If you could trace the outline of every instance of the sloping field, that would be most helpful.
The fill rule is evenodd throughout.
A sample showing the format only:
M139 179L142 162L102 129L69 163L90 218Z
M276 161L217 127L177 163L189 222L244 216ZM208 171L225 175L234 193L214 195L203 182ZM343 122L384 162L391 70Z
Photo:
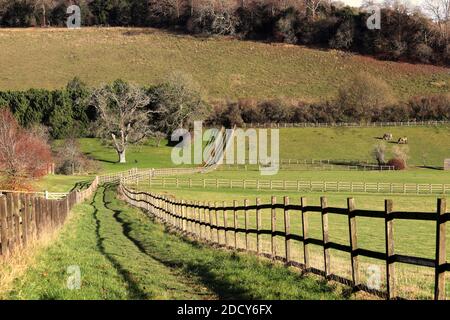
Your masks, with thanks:
M450 84L450 69L432 66L379 61L372 58L331 51L315 50L297 46L233 40L226 38L213 38L207 39L169 33L153 29L103 28L83 28L79 30L55 29L24 29L18 30L4 29L0 30L0 89L60 88L76 75L92 86L119 78L145 85L157 83L175 69L192 75L205 90L206 95L211 98L244 97L266 98L271 97L292 97L307 100L320 100L334 96L337 88L351 76L360 71L368 72L387 81L393 88L398 97L404 98L412 95L448 91Z
M394 141L388 142L386 144L388 152L386 159L387 161L392 154L392 148L397 145L397 139L404 136L408 137L409 160L409 164L419 166L437 166L442 167L445 158L450 158L450 126L431 126L427 127L395 127L373 128L306 128L280 129L280 157L286 159L373 159L371 153L374 146L383 140L381 138L385 132L393 133Z

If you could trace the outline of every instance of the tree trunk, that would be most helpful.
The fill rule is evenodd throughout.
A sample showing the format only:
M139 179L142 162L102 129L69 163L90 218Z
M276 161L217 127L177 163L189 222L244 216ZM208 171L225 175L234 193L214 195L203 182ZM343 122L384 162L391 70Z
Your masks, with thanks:
M121 151L118 151L119 159L119 163L126 163L126 155L125 150Z
M44 2L42 5L43 17L42 26L45 27L46 27L46 10Z

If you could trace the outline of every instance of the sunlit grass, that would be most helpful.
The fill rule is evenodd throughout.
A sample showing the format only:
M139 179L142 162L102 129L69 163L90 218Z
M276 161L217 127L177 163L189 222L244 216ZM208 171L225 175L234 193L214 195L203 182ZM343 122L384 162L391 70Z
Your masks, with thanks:
M163 80L170 72L177 70L191 75L204 89L207 97L223 99L241 97L261 98L284 97L316 101L334 97L338 87L356 73L367 72L383 79L390 84L400 99L420 94L448 91L450 77L447 68L416 64L381 61L368 57L344 54L334 50L317 50L298 46L234 40L220 37L208 38L197 38L185 35L178 35L149 28L83 28L79 30L60 29L28 29L20 30L4 29L0 31L2 50L0 54L0 89L61 88L76 75L91 85L97 85L120 78L144 85L154 84ZM448 84L440 87L435 83Z

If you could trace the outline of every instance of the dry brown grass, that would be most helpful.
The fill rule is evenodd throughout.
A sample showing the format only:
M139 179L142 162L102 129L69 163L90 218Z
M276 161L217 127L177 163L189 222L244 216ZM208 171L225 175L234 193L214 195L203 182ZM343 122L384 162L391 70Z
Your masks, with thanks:
M177 70L191 75L205 90L209 98L248 97L252 98L287 97L311 101L334 97L339 86L356 73L365 72L375 75L391 85L398 99L420 94L449 91L450 79L447 68L426 65L380 61L373 58L355 55L346 55L334 50L326 51L297 46L237 40L219 37L203 38L175 34L148 28L83 28L79 30L30 28L26 29L1 29L0 34L2 49L0 56L0 89L61 88L76 75L91 86L121 78L145 85L154 84L163 80L170 72Z
M43 250L44 250L57 240L64 226L63 227L55 230L50 230L44 231L41 237L32 241L30 241L27 247L17 248L13 253L13 254L7 257L0 257L0 299L5 299L8 292L12 290L14 286L14 281L24 275L28 268L34 264L37 258ZM73 218L70 214L66 223L66 224Z

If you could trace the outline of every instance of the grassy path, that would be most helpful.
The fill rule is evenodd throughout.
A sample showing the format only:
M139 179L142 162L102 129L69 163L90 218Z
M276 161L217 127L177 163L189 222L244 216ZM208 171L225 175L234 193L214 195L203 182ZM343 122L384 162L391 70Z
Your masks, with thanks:
M338 299L349 296L341 288L328 285L323 281L309 276L302 276L281 266L271 264L256 257L213 249L203 245L182 239L175 235L165 232L164 227L154 222L140 211L129 207L115 198L115 191L113 187L101 187L90 204L86 203L76 207L70 220L55 243L38 254L36 261L21 278L15 280L13 291L0 293L0 298L11 299L215 299L219 298L226 299L240 298L245 299ZM78 266L81 271L82 286L80 290L71 290L67 288L68 271L70 266Z

